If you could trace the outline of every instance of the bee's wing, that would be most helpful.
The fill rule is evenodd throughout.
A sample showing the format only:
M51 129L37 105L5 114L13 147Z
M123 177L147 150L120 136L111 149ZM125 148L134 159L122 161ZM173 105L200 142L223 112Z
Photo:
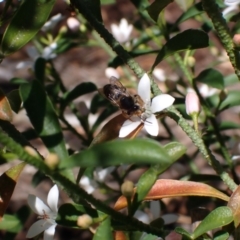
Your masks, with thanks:
M118 79L113 76L110 78L110 84L115 85L118 89L119 87L119 90L125 93L126 91L126 89L121 83Z

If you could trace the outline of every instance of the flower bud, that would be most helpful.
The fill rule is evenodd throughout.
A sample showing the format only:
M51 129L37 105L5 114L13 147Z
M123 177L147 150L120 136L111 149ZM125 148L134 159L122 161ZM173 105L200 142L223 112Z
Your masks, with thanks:
M194 67L194 66L196 63L196 61L194 57L190 56L187 58L187 60L189 67Z
M51 169L55 169L59 163L59 159L57 155L58 154L53 153L49 153L49 154L45 159L45 164L48 165L49 168Z
M78 31L80 26L80 22L75 18L74 17L70 17L68 18L66 23L68 27L72 32L76 32Z
M134 192L134 186L133 182L129 181L125 181L122 185L121 187L121 191L124 196L127 197L132 197L132 196Z
M189 89L187 94L186 97L185 101L186 109L187 114L191 116L192 114L196 114L196 113L198 114L200 112L201 108L198 96L197 95L192 89Z
M79 226L81 228L86 229L90 227L92 225L93 221L92 217L87 214L82 214L84 215L79 216L77 220L77 226Z

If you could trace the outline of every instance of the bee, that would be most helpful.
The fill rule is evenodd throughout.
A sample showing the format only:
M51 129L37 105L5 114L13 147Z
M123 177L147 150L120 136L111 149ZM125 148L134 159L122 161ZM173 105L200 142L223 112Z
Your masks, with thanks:
M143 121L147 120L146 119L144 112L145 114L145 104L144 102L138 94L133 95L129 94L126 89L117 78L111 76L110 80L110 84L105 85L101 90L102 94L114 105L118 107L122 112L122 115L126 118L130 119L134 116L138 116Z

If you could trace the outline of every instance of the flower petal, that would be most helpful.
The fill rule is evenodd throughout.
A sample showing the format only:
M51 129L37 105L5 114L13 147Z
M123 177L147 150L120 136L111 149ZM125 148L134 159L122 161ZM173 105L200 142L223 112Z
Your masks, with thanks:
M152 99L151 107L151 111L154 113L159 112L171 106L175 100L176 99L171 96L172 95L166 94L162 94L157 96Z
M103 182L105 180L106 176L110 174L115 168L115 166L113 166L103 169L102 168L98 168L95 170L95 174L93 175L95 175L95 179L100 182Z
M119 137L122 138L127 136L137 128L141 123L141 121L139 120L134 122L130 120L126 120L122 126L119 132Z
M148 102L150 99L150 80L147 74L145 73L140 80L138 86L138 93L144 102Z
M44 235L44 240L53 240L55 232L56 225L52 225L52 226L45 230Z
M149 215L148 215L144 212L140 210L137 210L134 215L134 217L138 219L140 221L144 223L149 224L150 222L150 220Z
M47 201L48 205L52 211L56 213L58 211L57 204L58 206L59 191L57 185L55 184L50 190L48 194Z
M43 215L45 213L50 213L52 212L48 206L39 198L35 196L30 194L28 197L28 203L31 208L35 213L39 215Z
M85 176L83 176L80 181L80 186L89 194L93 193L94 191L98 186L96 182Z
M28 231L26 237L27 238L32 238L36 236L47 229L53 225L49 222L43 219L42 219L40 220L39 220L32 225L31 226ZM45 240L45 238L43 239Z
M149 134L153 136L157 136L159 132L159 127L157 119L153 113L149 118L148 117L144 123L144 126L146 130L148 133Z

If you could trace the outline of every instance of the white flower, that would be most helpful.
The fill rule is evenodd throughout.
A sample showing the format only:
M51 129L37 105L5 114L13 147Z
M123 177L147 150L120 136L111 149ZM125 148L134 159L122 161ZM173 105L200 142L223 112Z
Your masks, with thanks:
M40 234L40 233L44 231L44 240L52 240L54 236L56 224L55 220L57 216L58 209L57 207L59 195L59 191L57 185L54 185L50 190L48 194L47 201L48 206L39 198L33 195L29 195L28 198L28 203L31 208L35 213L39 215L40 220L39 220L32 225L28 231L26 238L32 238Z
M199 91L204 98L209 97L213 95L217 92L217 89L215 88L211 88L206 84L202 84L199 89Z
M59 13L55 15L50 18L49 21L46 22L41 29L41 30L45 32L53 29L57 24L59 22L64 18L61 13Z
M54 52L57 47L57 43L55 42L54 42L44 48L43 49L42 54L39 53L35 46L31 46L26 48L26 51L28 55L31 59L30 61L22 61L18 63L16 67L17 69L28 68L33 68L33 62L35 62L37 58L41 57L47 59L45 60L49 60L54 58L58 55L55 53Z
M153 136L157 136L158 134L159 128L157 119L155 115L153 114L159 112L171 106L173 103L175 99L171 96L167 94L162 94L155 97L154 97L151 102L150 95L151 95L150 90L150 80L147 74L145 73L141 79L140 79L138 87L138 95L141 97L145 104L145 110L144 115L145 121L144 121L138 117L132 117L128 120L125 121L120 130L119 135L120 138L125 137L131 133L132 132L142 123L144 123L144 126L146 130L149 134Z
M119 25L113 24L111 24L111 30L113 35L119 43L124 43L128 41L130 37L130 35L133 29L133 25L129 24L128 24L127 20L123 18L121 20Z
M96 168L96 170L94 172L94 180L93 180L86 176L83 176L80 181L80 185L86 192L90 194L94 192L98 187L98 183L96 182L104 182L108 174L109 174L116 168L112 166L104 169L100 168Z
M226 16L231 14L231 15L238 11L239 10L239 6L238 6L240 3L240 1L238 0L225 0L224 3L227 7L224 9L222 13L225 18L226 18Z
M173 223L177 221L178 217L178 215L174 214L165 214L161 216L161 206L159 202L160 201L151 201L150 204L150 208L149 206L150 211L149 214L147 214L144 212L140 210L137 210L134 215L134 217L138 219L138 220L143 222L144 223L148 224L152 221L156 219L161 217L164 221L164 225L172 224Z

